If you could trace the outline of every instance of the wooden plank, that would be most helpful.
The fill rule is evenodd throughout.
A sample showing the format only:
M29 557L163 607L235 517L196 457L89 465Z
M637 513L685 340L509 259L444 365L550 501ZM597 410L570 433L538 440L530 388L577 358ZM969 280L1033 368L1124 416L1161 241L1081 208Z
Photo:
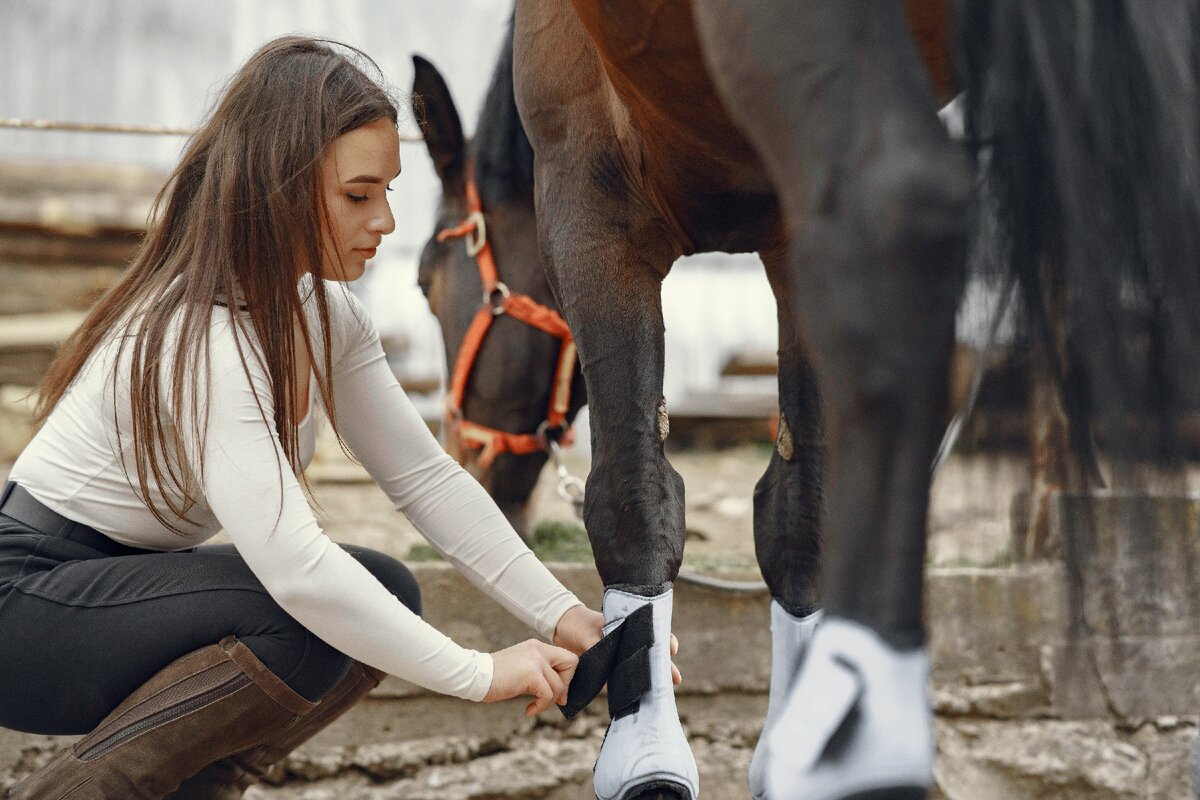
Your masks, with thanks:
M773 351L762 351L748 350L734 353L726 362L719 373L724 377L741 376L771 376L777 374L777 354Z
M22 314L0 315L0 354L18 353L42 350L54 351L79 325L85 317L85 313L72 311L40 314Z

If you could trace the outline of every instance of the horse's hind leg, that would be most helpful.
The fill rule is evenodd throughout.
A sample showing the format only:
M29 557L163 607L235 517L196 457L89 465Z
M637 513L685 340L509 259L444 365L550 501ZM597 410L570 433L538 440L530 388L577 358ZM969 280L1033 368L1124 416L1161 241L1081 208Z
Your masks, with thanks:
M771 594L772 661L768 713L750 765L749 786L753 800L766 800L767 734L778 719L803 656L819 622L818 597L819 561L822 527L824 468L824 428L817 376L800 332L788 271L787 253L780 251L762 254L777 305L779 326L778 389L780 416L779 431L768 468L756 486L754 500L754 541L760 570Z
M814 636L781 716L768 739L768 784L771 800L830 799L851 797L922 797L932 780L933 751L922 613L924 542L930 467L942 426L958 293L968 180L965 165L939 128L933 100L905 25L902 5L861 0L757 0L697 0L697 22L711 70L727 106L761 154L781 196L792 238L793 296L821 379L830 463L822 585L826 617Z

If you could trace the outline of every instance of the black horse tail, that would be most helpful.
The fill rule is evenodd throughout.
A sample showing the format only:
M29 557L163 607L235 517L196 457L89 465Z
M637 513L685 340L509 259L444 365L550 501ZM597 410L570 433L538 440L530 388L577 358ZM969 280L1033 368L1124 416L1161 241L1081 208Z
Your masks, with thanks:
M1020 282L1025 327L1059 382L1074 451L1091 458L1093 440L1116 459L1175 461L1182 455L1178 427L1183 414L1200 408L1200 185L1198 13L1194 3L1135 0L960 0L958 9L959 81L966 94L967 137L975 149L983 188L978 229L998 231L997 267Z

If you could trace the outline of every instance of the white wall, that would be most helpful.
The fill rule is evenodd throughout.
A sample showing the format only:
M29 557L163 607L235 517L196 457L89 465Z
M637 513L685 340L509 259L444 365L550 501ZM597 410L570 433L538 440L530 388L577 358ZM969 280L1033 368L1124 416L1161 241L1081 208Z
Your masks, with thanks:
M412 82L411 54L420 53L433 61L447 78L468 132L473 130L512 6L505 0L69 0L0 0L0 116L190 127L199 121L225 79L262 43L284 33L306 32L329 36L360 48L376 60L386 78L400 94L407 94ZM772 351L777 344L774 303L757 257L712 255L685 260L668 276L663 292L667 339L666 393L669 405L691 392L714 389L719 368L732 352L745 349ZM443 370L439 335L415 283L415 256L432 229L438 186L423 145L413 142L402 147L403 173L391 198L399 226L382 248L372 270L358 288L383 331L401 332L412 345L400 368L410 373L428 375ZM180 138L0 130L0 159L127 162L168 169L178 155ZM994 299L976 294L974 307L986 315ZM403 132L418 133L409 118Z

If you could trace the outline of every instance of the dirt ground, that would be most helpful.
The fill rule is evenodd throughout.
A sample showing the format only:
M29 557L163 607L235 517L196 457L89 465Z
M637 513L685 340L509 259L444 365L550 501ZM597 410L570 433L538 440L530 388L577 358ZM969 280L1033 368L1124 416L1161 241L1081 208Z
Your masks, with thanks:
M769 461L770 449L764 445L745 445L728 448L671 452L668 459L685 480L687 540L684 563L700 572L747 580L758 576L753 543L753 489ZM934 479L931 502L928 563L933 566L985 566L1006 558L1010 538L1010 508L1013 496L1027 484L1028 466L1023 458L1000 455L952 456ZM335 448L323 446L309 473L323 525L334 539L373 546L403 555L424 540L391 505L360 468L347 461ZM547 466L534 495L534 519L578 523L572 506L555 494L556 474ZM588 464L586 454L567 453L563 460L571 474L586 479Z
M669 453L669 460L685 479L687 540L684 563L700 572L734 578L751 579L757 576L753 539L753 489L769 461L770 451L766 445L745 445L720 449L699 449ZM1024 459L999 455L952 456L934 480L931 499L928 564L935 566L984 566L1006 557L1010 534L1010 507L1014 494L1026 485L1028 465ZM374 547L403 557L425 541L370 480L363 469L349 461L332 442L324 440L308 473L320 523L334 540ZM572 506L555 494L556 474L547 466L534 496L534 519L579 524ZM568 452L563 460L571 474L586 479L588 465L587 454ZM7 476L12 463L0 462L0 479Z

